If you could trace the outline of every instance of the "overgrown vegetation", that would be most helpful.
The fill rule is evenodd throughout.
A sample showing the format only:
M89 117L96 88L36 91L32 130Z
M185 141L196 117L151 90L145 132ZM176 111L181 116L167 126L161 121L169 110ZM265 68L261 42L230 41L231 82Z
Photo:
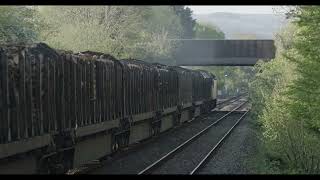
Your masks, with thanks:
M16 6L3 6L0 10L0 36L2 42L13 42L42 41L54 48L75 51L83 51L87 50L96 51L112 54L118 58L135 58L147 60L150 59L170 59L178 45L180 45L170 39L193 38L195 21L191 18L192 10L183 6L42 6L36 7Z
M28 8L23 6L11 6L9 7L5 6L1 6L0 9L0 43L11 42L18 42L16 43L23 42L34 41L38 39L41 21L39 19L37 15L38 15L36 10L32 8Z
M250 95L253 111L253 116L258 119L259 124L262 131L262 140L260 148L264 150L257 157L261 158L258 163L266 164L261 173L320 173L320 80L320 62L319 58L320 40L318 33L320 29L318 25L320 21L320 7L316 6L305 6L295 8L288 13L292 23L277 36L277 46L278 52L276 57L273 61L266 63L258 63L255 68L257 73L250 85Z

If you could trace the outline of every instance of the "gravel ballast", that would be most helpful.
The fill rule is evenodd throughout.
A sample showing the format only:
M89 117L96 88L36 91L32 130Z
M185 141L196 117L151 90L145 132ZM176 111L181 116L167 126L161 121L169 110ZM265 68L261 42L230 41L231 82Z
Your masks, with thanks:
M177 154L171 159L164 163L160 168L153 172L153 174L189 174L215 145L232 126L243 113L233 113L221 121L215 126L214 126L207 132L190 144L187 147Z
M256 154L257 148L256 150L258 140L253 126L250 122L250 117L251 116L247 115L234 130L226 140L221 146L217 152L211 158L203 169L198 174L256 174L254 167L251 167L249 162L251 158Z

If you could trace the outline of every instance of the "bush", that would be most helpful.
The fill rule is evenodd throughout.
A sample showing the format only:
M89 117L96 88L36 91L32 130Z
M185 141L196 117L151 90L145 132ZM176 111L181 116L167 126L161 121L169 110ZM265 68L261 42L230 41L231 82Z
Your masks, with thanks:
M320 65L318 48L320 50L320 37L316 36L314 32L320 32L320 27L316 24L320 23L320 7L312 6L314 7L299 7L293 12L291 16L294 20L293 24L278 36L277 45L280 51L272 62L264 63L258 63L255 68L257 73L255 77L250 84L250 98L252 102L253 113L261 126L263 143L261 143L267 155L269 160L266 166L278 166L282 173L320 173L320 114ZM277 161L273 161L269 159L277 159ZM286 33L290 30L291 33ZM271 163L279 162L275 164Z

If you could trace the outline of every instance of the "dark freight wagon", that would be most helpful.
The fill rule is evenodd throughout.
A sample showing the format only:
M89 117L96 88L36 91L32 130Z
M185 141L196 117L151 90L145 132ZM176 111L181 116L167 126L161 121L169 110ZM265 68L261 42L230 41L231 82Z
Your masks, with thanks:
M148 63L134 59L118 60L109 55L91 51L77 53L55 50L42 43L27 45L4 45L0 47L0 173L63 173L69 169L78 167L91 161L103 157L139 141L149 138L180 124L214 108L216 103L216 79L209 73L202 71L195 71L182 68Z

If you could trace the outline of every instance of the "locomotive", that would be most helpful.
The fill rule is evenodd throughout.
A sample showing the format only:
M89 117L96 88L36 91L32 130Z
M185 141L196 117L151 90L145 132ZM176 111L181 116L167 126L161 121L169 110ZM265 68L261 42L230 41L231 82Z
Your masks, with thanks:
M25 45L0 45L0 173L63 173L70 169L79 167L93 160L104 157L130 145L152 137L208 112L216 106L217 90L217 81L214 75L205 71L187 69L175 66L168 66L156 63L149 63L134 59L117 59L107 54L89 51L77 53L52 49L44 43L37 43Z

